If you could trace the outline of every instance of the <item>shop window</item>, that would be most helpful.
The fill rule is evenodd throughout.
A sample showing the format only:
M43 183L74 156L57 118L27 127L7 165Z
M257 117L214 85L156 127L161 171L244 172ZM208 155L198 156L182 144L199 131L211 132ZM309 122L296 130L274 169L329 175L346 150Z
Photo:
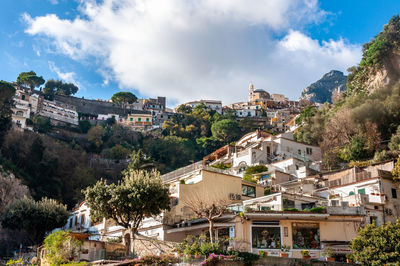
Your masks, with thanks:
M392 194L392 198L397 198L397 193L396 189L392 188L391 190Z
M252 227L252 246L253 248L264 249L279 249L281 246L281 242L280 227Z
M320 235L319 224L317 223L293 223L292 226L293 248L296 249L319 249L320 247Z
M252 186L242 185L242 195L245 196L249 197L253 197L257 196L255 194L255 187Z
M361 189L358 189L358 194L366 194L365 188Z

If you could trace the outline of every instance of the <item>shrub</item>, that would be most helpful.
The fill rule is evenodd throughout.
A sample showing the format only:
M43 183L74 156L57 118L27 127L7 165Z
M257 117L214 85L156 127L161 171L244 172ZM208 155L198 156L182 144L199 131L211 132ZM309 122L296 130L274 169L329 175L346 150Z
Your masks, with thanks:
M284 208L283 211L300 211L296 208Z
M69 232L65 231L56 231L51 234L45 238L44 242L44 246L46 253L45 260L51 265L62 265L65 263L67 263L78 255L78 252L82 245L82 242L74 238Z
M326 211L326 207L324 206L318 206L320 207L315 207L310 209L309 211L315 213L325 213Z
M214 253L220 254L222 251L219 246L219 243L214 243L204 242L206 243L202 243L200 247L200 251L202 255L208 255Z

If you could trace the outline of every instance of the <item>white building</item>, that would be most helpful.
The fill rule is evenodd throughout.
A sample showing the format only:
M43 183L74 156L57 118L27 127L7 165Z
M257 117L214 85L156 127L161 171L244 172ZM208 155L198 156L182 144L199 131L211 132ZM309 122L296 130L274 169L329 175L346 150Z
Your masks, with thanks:
M75 110L64 107L64 105L63 104L59 104L55 101L43 100L40 110L39 114L42 116L47 117L56 121L58 121L75 125L79 124L78 118L78 114Z
M220 114L222 114L222 103L221 101L213 100L201 100L197 101L194 101L186 103L184 104L193 108L201 104L204 104L208 109L213 110L214 110Z
M23 89L17 89L14 97L13 98L13 106L11 107L12 113L12 122L14 126L14 127L22 129L31 129L33 128L27 126L27 121L30 117L31 109L30 100L30 95Z

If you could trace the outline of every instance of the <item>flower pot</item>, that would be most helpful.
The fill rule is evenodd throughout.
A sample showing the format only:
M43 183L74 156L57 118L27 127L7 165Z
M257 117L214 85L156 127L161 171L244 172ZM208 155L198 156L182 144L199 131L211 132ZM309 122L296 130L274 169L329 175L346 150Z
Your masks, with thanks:
M310 257L312 256L303 256L303 259L307 259L307 260L312 258Z
M197 259L200 259L201 257L200 253L199 255L195 255L196 260Z
M288 258L289 256L289 254L287 253L280 253L280 257Z
M331 257L326 257L326 261L334 262L335 260L335 258Z

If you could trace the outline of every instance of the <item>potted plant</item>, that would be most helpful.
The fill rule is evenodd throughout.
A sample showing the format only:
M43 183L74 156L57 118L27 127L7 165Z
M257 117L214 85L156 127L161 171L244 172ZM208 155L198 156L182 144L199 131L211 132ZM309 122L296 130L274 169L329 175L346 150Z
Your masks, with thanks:
M326 257L326 261L335 261L335 258L333 256L333 252L331 248L329 247L327 247L327 249L326 247L322 253L323 256Z
M303 259L311 259L310 253L309 250L301 250L301 253L303 257Z
M195 258L197 259L201 258L201 254L200 251L197 251L195 254Z
M289 256L290 246L286 245L282 245L281 250L280 257L283 257L288 258Z
M260 257L262 258L266 257L265 251L263 250L259 250L258 252Z

